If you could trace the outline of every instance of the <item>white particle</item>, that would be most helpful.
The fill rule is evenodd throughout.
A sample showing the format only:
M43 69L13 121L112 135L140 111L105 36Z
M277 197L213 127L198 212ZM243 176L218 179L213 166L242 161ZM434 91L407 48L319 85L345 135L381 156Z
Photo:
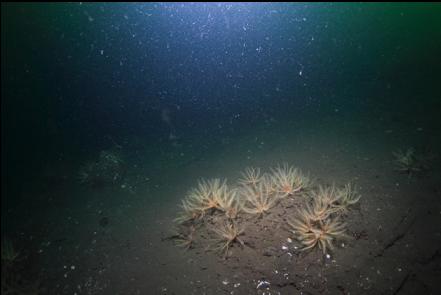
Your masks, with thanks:
M260 281L260 279L258 282L257 289L262 288L260 287L269 288L270 284L270 282L264 280Z

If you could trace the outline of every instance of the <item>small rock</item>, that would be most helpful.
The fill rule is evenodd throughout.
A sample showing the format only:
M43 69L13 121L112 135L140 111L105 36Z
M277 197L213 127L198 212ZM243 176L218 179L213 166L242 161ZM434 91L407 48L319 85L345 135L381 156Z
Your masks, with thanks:
M100 226L102 227L106 227L109 223L109 218L107 217L102 217L99 222Z
M265 249L262 254L263 254L263 256L271 257L272 256L276 256L277 254L277 249L274 247L269 247Z

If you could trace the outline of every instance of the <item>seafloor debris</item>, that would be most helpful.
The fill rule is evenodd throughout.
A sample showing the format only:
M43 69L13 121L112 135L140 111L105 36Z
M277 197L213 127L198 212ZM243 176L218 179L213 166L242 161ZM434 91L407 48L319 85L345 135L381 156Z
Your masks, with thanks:
M257 283L256 289L264 289L269 288L271 284L269 284L271 283L265 280L258 280L258 285Z

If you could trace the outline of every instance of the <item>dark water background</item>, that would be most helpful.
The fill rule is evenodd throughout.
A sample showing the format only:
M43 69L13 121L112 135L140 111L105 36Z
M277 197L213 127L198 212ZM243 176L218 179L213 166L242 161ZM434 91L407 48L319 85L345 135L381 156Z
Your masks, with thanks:
M326 117L346 125L376 126L381 133L392 127L403 131L424 129L424 138L415 138L414 145L436 147L440 145L441 123L441 4L192 4L1 4L2 181L2 204L8 201L8 206L25 201L21 195L24 183L38 181L46 167L64 162L73 163L95 155L115 143L129 146L134 137L158 149L170 149L176 143L188 152L198 153L260 129L270 132L283 132L282 127L300 121L312 127Z

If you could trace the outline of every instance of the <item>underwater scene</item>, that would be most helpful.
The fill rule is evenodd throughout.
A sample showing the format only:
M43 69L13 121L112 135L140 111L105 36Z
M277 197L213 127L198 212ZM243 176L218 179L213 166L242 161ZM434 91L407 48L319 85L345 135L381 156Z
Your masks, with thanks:
M276 295L283 294L439 294L441 273L441 3L252 3L248 2L188 3L1 3L1 294L16 294L184 294Z

